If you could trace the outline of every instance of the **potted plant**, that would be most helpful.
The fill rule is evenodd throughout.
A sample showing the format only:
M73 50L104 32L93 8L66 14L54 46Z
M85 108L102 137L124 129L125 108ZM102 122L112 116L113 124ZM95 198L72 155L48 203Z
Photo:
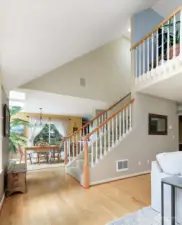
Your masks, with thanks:
M21 111L21 107L15 106L14 106L10 108L10 132L9 145L9 149L10 153L15 153L15 154L19 152L21 148L27 145L27 137L20 131L18 131L17 127L22 125L24 126L28 126L30 125L28 121L20 119L15 117L16 114Z
M175 49L175 56L179 56L180 52L180 35L179 30L177 30L175 35L175 39L174 36L170 36L170 43L169 54L169 58L172 59L173 57L174 48L173 50L174 47L174 43L176 44Z

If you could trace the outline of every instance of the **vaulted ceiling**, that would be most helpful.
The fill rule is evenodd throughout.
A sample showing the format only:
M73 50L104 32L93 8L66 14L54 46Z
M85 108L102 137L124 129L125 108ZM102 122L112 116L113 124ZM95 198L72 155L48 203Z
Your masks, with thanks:
M129 20L131 15L154 4L156 0L94 0L38 0L34 1L30 0L0 0L0 60L1 72L4 77L4 82L7 89L13 89L66 63L102 45L123 35L129 29Z

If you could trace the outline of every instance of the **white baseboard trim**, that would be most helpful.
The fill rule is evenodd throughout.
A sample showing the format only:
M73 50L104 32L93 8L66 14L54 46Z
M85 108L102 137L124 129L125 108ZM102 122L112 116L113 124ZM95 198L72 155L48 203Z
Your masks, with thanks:
M143 175L150 173L151 173L151 170L147 170L149 171L139 172L141 173L136 173L128 175L118 177L105 179L106 180L95 181L90 183L90 186L101 184L110 182L119 180L132 177Z
M1 200L0 203L0 211L1 211L3 204L3 203L5 199L5 195L4 192Z

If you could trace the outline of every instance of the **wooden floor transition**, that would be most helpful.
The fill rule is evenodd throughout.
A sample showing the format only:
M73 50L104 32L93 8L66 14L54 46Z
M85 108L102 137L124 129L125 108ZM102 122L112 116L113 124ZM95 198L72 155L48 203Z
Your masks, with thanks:
M85 191L71 176L64 174L64 168L51 168L47 170L33 172L29 172L27 176L28 190L27 194L16 194L7 198L3 206L0 217L0 225L104 225L110 221L121 217L127 214L135 211L143 207L150 205L150 175L145 175L122 180L93 187Z

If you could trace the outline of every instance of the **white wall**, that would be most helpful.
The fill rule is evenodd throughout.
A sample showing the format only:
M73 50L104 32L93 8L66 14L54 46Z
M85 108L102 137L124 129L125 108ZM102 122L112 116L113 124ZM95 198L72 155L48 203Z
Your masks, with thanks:
M176 113L177 106L175 102L140 94L137 94L135 97L133 116L133 131L112 151L102 160L97 164L95 168L91 168L91 182L109 179L138 173L148 171L151 169L151 161L155 159L156 154L162 152L175 151L179 148L178 145L178 117ZM168 135L148 135L148 114L150 113L159 114L168 116L168 129L171 125L173 130L168 130ZM116 160L127 159L129 160L129 170L124 172L116 172ZM137 164L140 160L141 165ZM149 164L146 163L149 159Z
M41 77L30 82L22 86L23 88L28 89L38 90L55 93L69 95L79 97L105 101L105 102L112 103L118 100L125 95L130 92L130 70L131 64L130 57L130 43L128 39L123 37L119 39L77 59L51 72L46 74ZM80 86L80 78L85 78L86 82L86 86L84 87Z

